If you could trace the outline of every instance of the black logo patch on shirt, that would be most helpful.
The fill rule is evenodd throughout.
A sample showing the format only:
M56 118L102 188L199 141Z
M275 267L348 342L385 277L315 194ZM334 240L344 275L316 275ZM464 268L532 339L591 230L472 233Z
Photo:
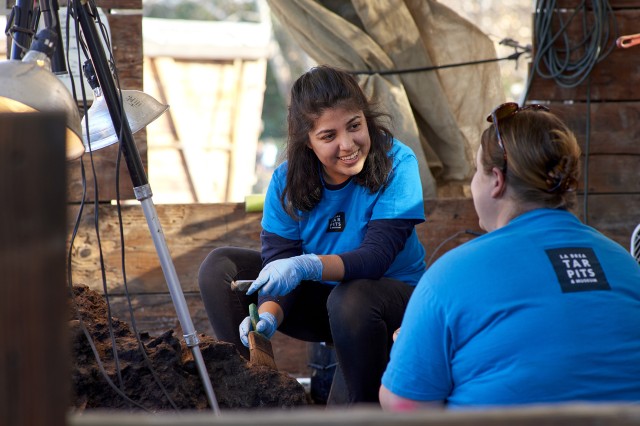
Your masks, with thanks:
M329 220L328 229L327 227L327 232L343 232L345 227L345 213L343 212L338 212L334 217Z
M591 248L561 248L545 250L556 273L562 289L563 293L573 292L599 290L610 290L610 286L602 269L598 259Z

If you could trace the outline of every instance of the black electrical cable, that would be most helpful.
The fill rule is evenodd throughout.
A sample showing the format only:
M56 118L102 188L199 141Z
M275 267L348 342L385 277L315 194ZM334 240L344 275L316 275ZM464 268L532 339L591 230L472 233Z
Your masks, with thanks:
M562 14L558 13L555 0L536 0L534 24L535 51L531 69L524 94L523 105L527 100L534 77L538 76L545 79L553 79L555 83L564 88L574 88L586 82L586 102L587 106L583 177L584 181L583 208L583 221L588 225L589 163L590 135L591 131L591 84L590 75L595 65L606 58L616 46L615 41L618 36L618 27L616 19L608 0L582 0L569 16L566 21L562 23ZM581 38L573 43L567 30L575 18L580 18ZM558 30L553 31L554 16L559 24ZM587 16L593 16L593 22L588 21Z
M94 186L94 226L99 256L100 268L103 290L107 306L107 321L110 339L111 339L113 356L120 391L124 388L124 382L122 377L115 335L113 328L111 305L109 299L105 266L99 227L99 193L98 182L93 155L92 149L89 153ZM84 85L81 85L84 112L88 112L86 94ZM89 135L89 120L85 119L86 134ZM78 47L78 65L83 63L80 56L80 50ZM76 19L76 34L79 34L79 27ZM77 45L81 45L80 41L80 37L76 37ZM84 170L84 161L81 157L81 166ZM86 49L83 50L86 56ZM82 202L84 201L85 191ZM79 75L83 75L81 71Z
M561 22L562 14L557 14L556 0L550 1L538 0L536 8L534 23L534 32L538 52L535 57L540 57L546 68L542 69L538 60L535 65L535 70L542 78L553 78L560 87L571 88L582 84L593 69L595 65L605 59L615 47L615 41L618 32L616 20L609 2L605 0L592 0L588 3L584 0L578 5L565 23ZM581 38L574 43L567 32L567 28L571 25L576 18L580 18L582 29ZM551 29L554 17L558 18L561 26L557 32L553 33ZM588 16L593 16L593 23L588 20ZM559 46L558 40L562 41Z
M94 196L95 200L94 223L99 251L102 279L103 287L107 300L108 326L113 348L113 353L119 385L122 389L123 383L116 345L115 336L111 319L111 308L108 302L108 296L106 282L106 275L98 223L99 223L98 192L97 177L92 153L90 151L90 155L94 184ZM83 159L81 158L80 163L83 188L83 196L81 202L80 214L84 211L84 204L86 197L86 178ZM67 39L67 44L66 59L69 63L69 32L68 28L70 8L67 9L67 29L66 33ZM81 85L83 104L84 111L88 111L86 99L85 85ZM72 91L74 99L76 99L75 81L71 78ZM81 63L80 49L78 48L78 63ZM79 34L79 29L77 21L75 21L76 27L76 34ZM86 119L86 133L89 134L88 123ZM79 37L76 37L78 47L81 45ZM70 245L71 248L73 242L73 238ZM78 225L79 223L80 217L78 217ZM94 342L89 342L92 346ZM98 364L102 361L97 360ZM111 380L107 377L108 381ZM83 49L86 54L86 50Z
M81 159L80 163L82 182L82 199L75 222L70 240L68 256L67 257L67 279L70 295L70 299L74 301L73 305L75 309L78 322L83 333L89 344L100 371L102 375L112 389L130 404L138 407L147 412L152 412L145 407L130 398L125 394L118 387L110 378L104 367L96 347L83 319L79 308L75 301L75 296L73 287L72 270L72 266L71 261L72 257L73 243L78 231L84 207L84 201L86 197L86 178L84 164Z
M116 160L115 187L121 252L121 263L123 278L123 285L126 298L132 328L140 350L154 379L172 407L177 411L179 409L169 394L166 388L162 383L154 368L152 366L144 345L140 337L129 293L126 272L124 231L123 226L120 191L120 171L122 156L122 144L119 143L118 155ZM96 13L95 17L106 45L109 55L109 59L113 67L113 72L115 81L118 88L120 105L120 111L125 114L119 77L117 69L116 62L107 32L106 27L102 22L100 15ZM118 140L122 140L122 132Z
M432 71L442 69L482 64L506 60L513 60L517 61L522 54L530 52L530 48L526 47L521 51L516 48L516 52L506 57L486 59L458 63L433 66L404 69L378 70L361 70L349 71L350 74L357 75L392 75L410 73Z
M76 312L76 317L86 339L89 344L99 369L103 377L114 391L126 401L130 404L138 407L145 411L150 412L147 408L129 398L115 383L113 383L105 369L92 337L87 328L79 308L75 301L72 273L72 260L73 244L76 238L84 208L87 190L84 163L81 157L80 164L82 191L82 197L70 239L67 260L67 280L71 299ZM76 99L75 82L71 79L72 93ZM83 103L86 111L86 94L82 86L83 98ZM66 55L68 62L68 47Z
M555 0L536 0L533 29L535 52L523 99L527 100L533 78L537 76L546 79L552 79L562 88L573 88L583 83L595 65L605 59L615 47L615 40L618 34L617 22L609 2L605 0L590 0L588 5L586 0L582 0L568 17L566 22L562 22L562 14L558 13ZM572 42L567 30L577 17L581 20L580 24L582 28L581 37L577 42ZM559 27L556 31L552 29L556 17ZM593 16L593 22L587 21L587 16ZM572 26L575 32L576 25Z
M138 331L128 291L125 271L124 242L118 179L120 174L116 172L116 188L121 246L121 253L125 292L134 333L140 350L151 374L172 407L177 411L177 406L166 390L152 365ZM97 176L93 159L93 151L89 152L93 174L95 203L94 221L98 240L103 288L108 309L108 318L110 334L112 342L117 373L121 388L122 384L121 371L118 360L117 349L111 319L111 308L106 281L106 274L98 226L99 219L98 210L98 189ZM91 336L82 319L79 309L76 304L76 309L79 322L91 348L100 370L110 387L127 402L149 412L144 406L128 397L110 378L104 367ZM74 299L71 263L73 245L82 216L86 195L86 178L83 158L80 162L83 192L78 215L70 241L68 257L68 280L71 292L71 298ZM69 24L72 7L68 4L67 12L66 41L66 53L67 63L69 63ZM78 64L82 63L80 52L81 49L87 59L89 57L86 47L80 41L80 37L76 37L78 48ZM100 20L99 14L97 19L109 49L111 60L115 63L104 25ZM81 85L84 112L88 111L86 94L84 85ZM73 96L77 99L74 79L72 77L71 82ZM79 23L74 19L76 34L80 34ZM88 120L85 120L86 134L90 134ZM119 164L120 156L118 156L117 168L119 172ZM79 70L79 75L82 75L82 70ZM125 111L122 104L121 111Z
M435 256L445 244L461 235L466 234L475 236L479 236L483 235L483 233L467 229L457 232L444 240L438 244L427 261L426 266L427 270L430 267Z

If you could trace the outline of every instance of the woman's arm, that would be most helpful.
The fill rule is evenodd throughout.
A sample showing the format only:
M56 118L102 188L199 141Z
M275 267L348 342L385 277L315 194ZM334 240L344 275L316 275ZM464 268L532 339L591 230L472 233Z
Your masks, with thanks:
M322 275L322 279L328 281L341 281L344 277L344 273L345 269L343 261L339 255L318 255L323 265Z
M302 241L298 240L293 240L282 237L274 233L262 230L260 235L261 243L261 255L263 263L263 267L267 264L275 260L280 259L287 258L303 254L302 245Z
M266 300L260 304L258 311L259 313L270 312L276 318L278 327L281 324L284 318L284 312L281 306L276 302L272 300Z
M397 256L403 249L416 224L423 220L407 219L380 219L370 221L362 243L357 249L339 255L344 265L344 274L343 279L349 280L358 278L379 279L385 274Z
M385 220L374 220L370 222L363 241L359 248L346 253L327 255L319 255L323 265L322 279L329 281L341 281L345 279L368 278L377 279L383 276L404 246L407 239L411 234L418 220L408 219L387 219ZM266 231L261 232L263 266L277 259L288 258L302 254L302 242L287 239Z
M419 409L444 409L444 401L418 401L402 397L395 394L388 389L382 384L379 391L379 398L382 408L387 411L411 411Z

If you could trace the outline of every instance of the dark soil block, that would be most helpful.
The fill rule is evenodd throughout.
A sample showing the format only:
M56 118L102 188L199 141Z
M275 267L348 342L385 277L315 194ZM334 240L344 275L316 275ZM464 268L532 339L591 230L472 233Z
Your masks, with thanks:
M138 340L127 323L112 317L109 324L109 307L104 296L84 286L74 286L74 298L70 315L70 331L72 342L72 364L73 392L71 403L74 410L97 409L115 409L155 411L188 409L209 410L206 395L191 349L170 330L157 337L144 334ZM290 408L308 404L307 396L303 387L296 379L283 372L251 364L237 352L233 344L221 342L203 334L199 336L201 351L220 409L245 409L255 407Z

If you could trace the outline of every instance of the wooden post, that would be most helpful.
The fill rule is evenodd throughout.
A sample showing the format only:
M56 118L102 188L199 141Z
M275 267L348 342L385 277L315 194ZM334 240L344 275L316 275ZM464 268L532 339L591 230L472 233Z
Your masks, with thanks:
M65 119L61 113L34 113L28 114L0 113L0 424L16 426L61 426L66 424L70 386L70 376L68 366L67 311L67 291L65 283L66 210L65 161Z

